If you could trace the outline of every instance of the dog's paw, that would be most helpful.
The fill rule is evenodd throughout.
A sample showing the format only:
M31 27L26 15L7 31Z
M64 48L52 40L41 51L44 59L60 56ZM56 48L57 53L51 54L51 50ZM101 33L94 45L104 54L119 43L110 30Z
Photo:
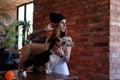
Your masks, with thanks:
M46 70L46 74L51 74L53 72L50 70Z

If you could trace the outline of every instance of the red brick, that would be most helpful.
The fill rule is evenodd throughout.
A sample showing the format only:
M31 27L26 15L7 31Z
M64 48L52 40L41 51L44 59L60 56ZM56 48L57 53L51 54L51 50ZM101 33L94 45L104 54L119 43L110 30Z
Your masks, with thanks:
M108 5L110 2L110 0L103 0L105 1L100 0L102 1L97 1L96 4L98 6L104 5Z
M95 47L108 47L109 45L109 43L107 42L96 42L92 45Z

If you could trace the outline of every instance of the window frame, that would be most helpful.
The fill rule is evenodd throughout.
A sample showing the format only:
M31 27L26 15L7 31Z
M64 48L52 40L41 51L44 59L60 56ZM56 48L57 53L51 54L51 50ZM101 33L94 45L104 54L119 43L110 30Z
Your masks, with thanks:
M24 6L24 21L26 21L26 5L33 3L33 1L28 3L27 3L17 6L17 19L18 21L18 16L19 14L18 15L19 11L19 7Z
M26 15L27 14L27 5L31 4L31 3L33 4L33 12L34 12L34 4L33 1L32 2L27 3L17 6L17 19L18 21L21 21L19 18L19 8L23 6L24 8L23 18L22 18L23 19L22 21L27 21L27 16ZM22 37L21 34L23 34L23 32L22 33L20 32L20 34L18 33L18 49L20 49L24 44L23 44L23 38ZM17 28L20 29L20 31L23 30L22 27L20 26ZM33 21L32 21L32 25L31 26L33 30ZM19 32L19 31L18 31ZM20 36L19 35L20 35ZM21 36L21 37L20 37Z

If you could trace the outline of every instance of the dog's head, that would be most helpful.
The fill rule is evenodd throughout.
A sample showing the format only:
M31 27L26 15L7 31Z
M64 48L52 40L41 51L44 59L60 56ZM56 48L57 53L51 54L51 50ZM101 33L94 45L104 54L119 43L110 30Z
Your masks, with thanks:
M74 42L71 41L69 37L65 37L61 38L60 37L53 39L52 44L53 45L55 45L59 47L64 46L68 46L73 47L74 46Z
M74 42L72 41L70 37L65 37L61 38L62 42L62 46L68 46L73 47L74 46Z
M59 47L66 46L73 47L74 46L74 42L71 41L70 37L62 37L64 38L56 37L58 38L54 38L50 43L49 49L53 47L55 45Z

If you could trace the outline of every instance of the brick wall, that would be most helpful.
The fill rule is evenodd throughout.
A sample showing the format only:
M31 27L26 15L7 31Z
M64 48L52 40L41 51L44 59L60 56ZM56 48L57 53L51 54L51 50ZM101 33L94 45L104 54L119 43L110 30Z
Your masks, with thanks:
M33 25L35 30L45 27L49 22L49 13L53 11L56 12L60 12L67 17L68 31L76 45L72 50L71 60L69 64L69 67L71 74L75 74L78 75L79 79L82 80L107 80L109 77L109 19L110 15L109 12L110 6L109 8L110 2L109 0L67 0L34 0L34 23Z
M0 22L3 22L3 18L5 18L1 15L4 13L6 13L11 17L11 21L10 21L11 23L14 19L15 21L17 17L15 16L17 16L16 11L17 13L17 9L16 6L9 6L9 9L7 5L3 7L4 6L0 5Z
M120 1L118 0L111 0L110 7L110 14L111 12L110 17L110 78L111 80L115 80L120 79Z
M18 9L15 6L14 7L13 6L9 6L9 9L7 5L2 6L3 4L0 4L0 24L2 22L3 23L4 22L4 23L7 23L8 26L13 21L16 19L16 16L17 16L16 12L17 12L16 10ZM2 45L1 45L4 42L4 37L2 35L4 35L5 33L4 33L3 26L0 25L0 47L2 47ZM4 15L7 14L7 16L9 16L12 19L8 21L6 21L6 17L5 16L3 16L3 13ZM7 17L8 18L8 17ZM8 20L8 19L7 20ZM6 25L6 24L5 24Z

